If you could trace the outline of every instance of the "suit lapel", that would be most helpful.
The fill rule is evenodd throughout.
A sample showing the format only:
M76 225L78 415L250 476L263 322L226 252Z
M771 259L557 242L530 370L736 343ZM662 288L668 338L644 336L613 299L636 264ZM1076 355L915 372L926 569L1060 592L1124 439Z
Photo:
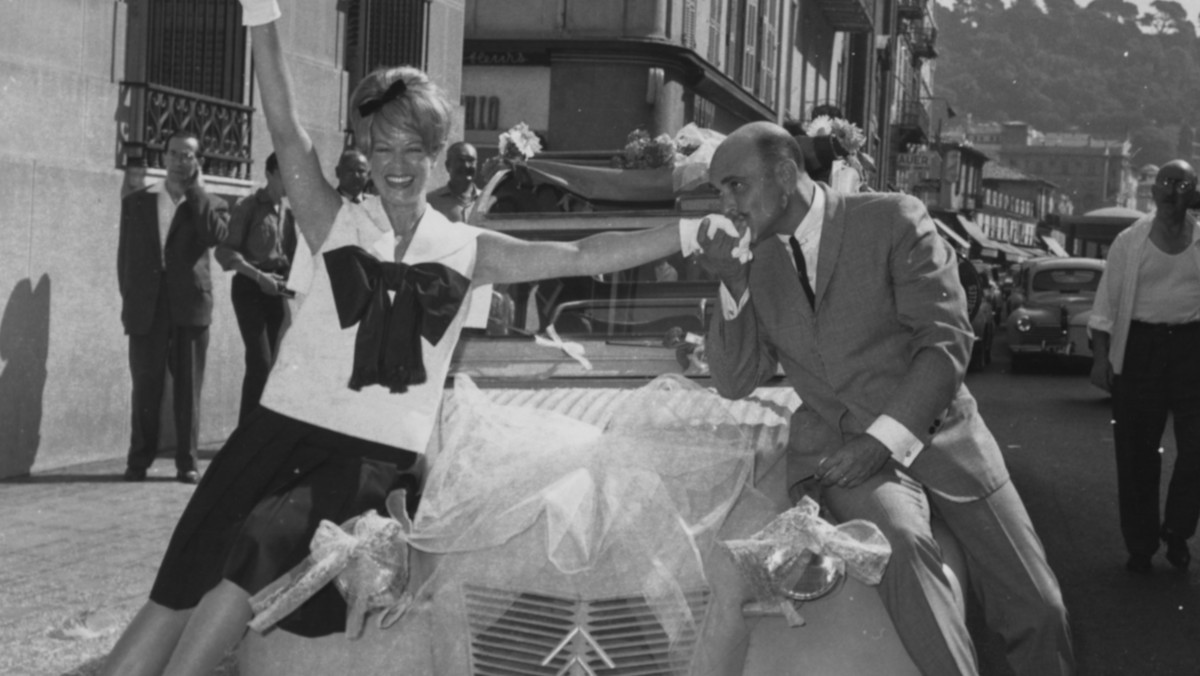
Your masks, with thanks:
M788 246L773 236L755 248L755 259L752 265L763 267L761 273L762 287L770 296L780 298L787 309L793 310L806 322L811 322L814 313L808 303L800 283L797 271L791 259L792 255ZM784 317L769 317L768 322L774 324L789 324Z
M816 308L820 308L825 294L840 256L844 232L844 207L842 199L837 193L818 184L817 189L824 190L826 199L824 224L822 228L817 263L817 278L814 293Z

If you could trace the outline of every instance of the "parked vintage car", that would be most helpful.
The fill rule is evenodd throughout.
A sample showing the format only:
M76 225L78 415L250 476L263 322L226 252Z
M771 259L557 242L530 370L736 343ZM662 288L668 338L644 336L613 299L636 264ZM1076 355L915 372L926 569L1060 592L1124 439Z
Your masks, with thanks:
M1104 260L1086 258L1040 258L1025 262L1018 271L1010 299L1010 314L1006 321L1006 333L1014 367L1019 369L1029 358L1039 355L1062 357L1091 357L1092 353L1087 328L1096 291L1105 268Z

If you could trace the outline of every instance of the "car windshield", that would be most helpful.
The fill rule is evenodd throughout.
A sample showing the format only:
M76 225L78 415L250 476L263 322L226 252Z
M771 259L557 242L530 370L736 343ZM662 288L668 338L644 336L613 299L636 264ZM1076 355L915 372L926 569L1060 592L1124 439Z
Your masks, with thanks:
M1098 287L1102 271L1091 269L1054 269L1037 272L1032 279L1032 292L1078 293L1089 292L1094 293Z

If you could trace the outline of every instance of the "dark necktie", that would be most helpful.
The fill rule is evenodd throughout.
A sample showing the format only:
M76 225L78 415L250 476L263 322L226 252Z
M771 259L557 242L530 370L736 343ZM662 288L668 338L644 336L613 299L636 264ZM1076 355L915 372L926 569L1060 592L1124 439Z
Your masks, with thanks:
M797 239L794 236L789 238L789 241L801 284L811 308L815 307L815 294L808 277L807 267L806 262Z

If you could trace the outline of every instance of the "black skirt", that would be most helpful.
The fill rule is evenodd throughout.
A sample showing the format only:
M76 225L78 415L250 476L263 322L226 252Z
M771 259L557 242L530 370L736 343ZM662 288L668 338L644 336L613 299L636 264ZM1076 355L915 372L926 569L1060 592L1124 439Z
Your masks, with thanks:
M253 595L301 562L309 553L310 540L321 520L341 523L370 509L385 513L385 499L392 490L405 487L413 498L421 485L418 477L411 472L419 456L415 453L359 439L308 424L260 407L235 431L210 464L177 525L150 594L151 600L175 611L192 608L224 578ZM314 637L344 631L347 605L331 583L279 623L278 627L303 636Z

